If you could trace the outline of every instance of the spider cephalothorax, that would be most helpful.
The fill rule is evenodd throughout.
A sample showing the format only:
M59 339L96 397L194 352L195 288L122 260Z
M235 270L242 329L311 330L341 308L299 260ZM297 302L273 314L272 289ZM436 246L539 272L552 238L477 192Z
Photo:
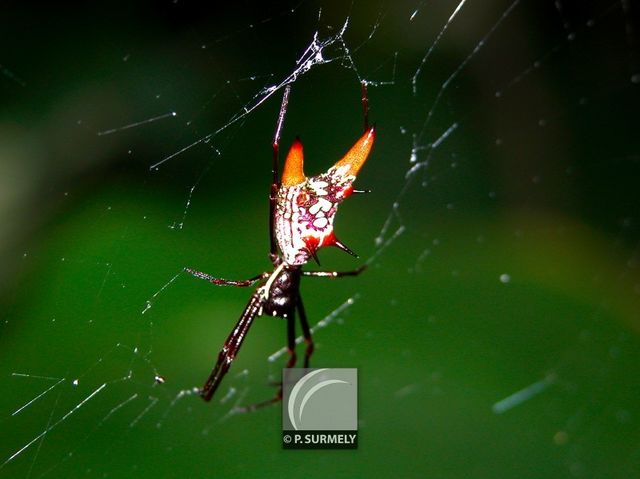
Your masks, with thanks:
M278 191L276 203L276 237L285 262L291 265L303 265L312 257L317 260L316 251L322 246L336 246L352 254L350 250L335 237L333 230L333 222L339 203L354 192L352 184L370 152L375 136L374 127L368 129L352 147L347 154L326 172L312 177L305 177L303 170L303 148L299 138L294 142L286 158L281 185Z

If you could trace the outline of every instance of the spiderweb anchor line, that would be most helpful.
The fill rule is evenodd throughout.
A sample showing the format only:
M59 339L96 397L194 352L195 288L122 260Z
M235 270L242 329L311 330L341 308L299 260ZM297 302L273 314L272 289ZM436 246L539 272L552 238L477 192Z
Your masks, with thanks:
M18 414L27 408L40 399L55 388L62 383L66 381L66 378L56 378L25 374L21 373L12 373L12 376L17 377L24 377L40 379L44 379L56 381L55 383L33 398L24 404L14 411L11 415L14 416Z
M82 400L78 404L65 414L61 418L45 429L22 447L16 451L3 462L0 466L1 469L50 432L75 413L94 397L106 388L107 383L104 383L97 388Z
M151 118L129 124L124 126L101 131L96 134L99 136L103 136L111 134L132 128L138 127L146 124L155 122L159 120L171 117L176 117L178 113L174 112L171 112Z
M151 165L150 170L156 170L163 164L187 151L195 146L209 141L220 133L249 115L282 88L294 82L318 65L327 64L339 59L351 59L348 50L344 50L346 45L343 38L349 24L348 16L337 34L321 39L318 31L314 33L313 39L296 62L296 68L277 84L264 88L259 92L244 106L231 117L228 122L216 130L187 145L174 153ZM343 52L335 57L325 58L325 53L328 49L336 44L341 45Z

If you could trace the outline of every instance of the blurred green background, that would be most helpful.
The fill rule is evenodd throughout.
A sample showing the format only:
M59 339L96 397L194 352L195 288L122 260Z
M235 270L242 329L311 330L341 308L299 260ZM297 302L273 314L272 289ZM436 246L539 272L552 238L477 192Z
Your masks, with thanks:
M637 124L640 78L637 8L629 2L444 1L314 2L198 6L187 2L88 3L72 6L36 6L7 2L1 15L0 116L0 477L439 477L636 477L640 470L640 390L638 230L640 154ZM283 364L266 359L285 343L285 323L270 318L258 319L214 402L207 404L188 392L203 383L251 291L216 287L178 273L187 266L222 277L246 278L268 268L268 203L271 139L283 89L268 92L289 77L293 85L282 141L285 148L300 134L305 146L307 174L322 172L346 151L362 131L359 80L369 81L370 117L379 130L374 150L356 185L374 192L347 200L336 219L337 234L362 257L358 261L336 250L320 251L323 269L350 269L368 260L372 266L361 277L332 281L309 278L301 287L312 324L330 315L332 323L317 333L313 366L359 368L360 445L357 451L282 451L280 443L280 409L276 407L245 415L229 415L233 406L269 398ZM310 69L296 63L317 35L318 42L329 41Z

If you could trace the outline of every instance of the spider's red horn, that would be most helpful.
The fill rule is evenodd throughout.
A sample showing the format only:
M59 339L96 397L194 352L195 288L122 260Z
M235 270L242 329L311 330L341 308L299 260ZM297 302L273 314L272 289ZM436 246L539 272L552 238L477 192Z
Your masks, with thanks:
M351 148L342 159L337 162L333 167L340 169L343 167L349 167L343 174L347 176L356 176L369 156L375 137L375 127L370 127Z
M303 148L302 143L299 138L296 138L287 155L284 166L282 177L282 182L283 186L289 187L297 185L305 181L306 179L303 169L304 158L303 155Z

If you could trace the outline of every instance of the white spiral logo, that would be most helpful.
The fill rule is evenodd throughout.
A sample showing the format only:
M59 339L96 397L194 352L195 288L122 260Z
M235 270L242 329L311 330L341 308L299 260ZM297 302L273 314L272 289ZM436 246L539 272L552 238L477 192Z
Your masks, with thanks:
M327 370L329 368L323 368L312 371L301 378L296 384L290 393L287 406L288 406L288 415L291 423L295 430L299 430L299 426L302 420L302 414L307 403L316 392L325 387L330 385L342 383L343 384L349 384L347 381L335 379L329 379L321 381L311 386L306 392L300 401L297 410L297 414L295 413L296 405L296 401L299 395L307 383L317 375ZM313 380L310 384L313 384Z

